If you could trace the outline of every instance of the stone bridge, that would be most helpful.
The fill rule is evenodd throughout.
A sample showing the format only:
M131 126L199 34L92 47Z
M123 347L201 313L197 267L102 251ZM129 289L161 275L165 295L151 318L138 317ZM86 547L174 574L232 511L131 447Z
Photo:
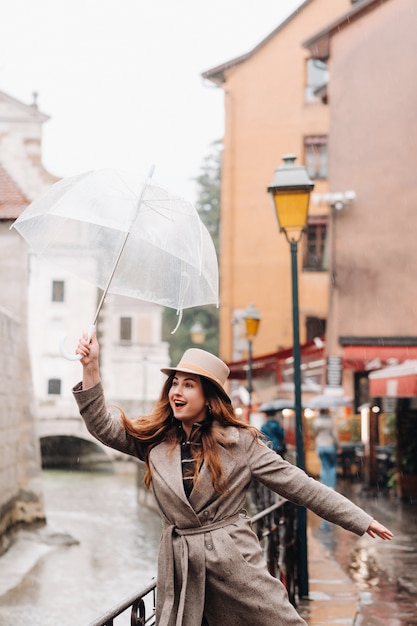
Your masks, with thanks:
M110 471L126 471L126 464L132 464L132 469L138 465L132 457L116 451L100 443L89 433L81 417L77 414L72 413L58 415L54 408L43 406L36 421L42 456L42 467L47 468L98 469Z

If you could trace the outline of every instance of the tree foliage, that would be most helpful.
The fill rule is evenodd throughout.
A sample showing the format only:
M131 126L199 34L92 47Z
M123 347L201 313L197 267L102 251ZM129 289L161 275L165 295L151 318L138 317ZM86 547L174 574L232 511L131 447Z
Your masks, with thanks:
M178 320L176 311L168 308L164 309L163 322L163 339L169 343L169 351L172 364L177 364L185 350L190 347L199 347L217 355L219 350L218 330L219 322L218 310L213 304L208 306L185 309L180 326L174 334L171 333L176 327ZM203 222L211 235L218 257L219 255L220 203L221 167L222 146L220 141L212 143L210 153L204 158L200 173L196 180L198 187L198 196L196 207ZM190 331L195 322L200 322L204 329L206 334L204 342L198 345L192 343Z
M222 145L220 141L212 144L210 153L205 157L200 175L197 177L196 181L199 186L199 194L196 207L200 214L202 220L209 232L213 240L218 257L219 255L219 240L220 218L220 196L221 174L221 165Z

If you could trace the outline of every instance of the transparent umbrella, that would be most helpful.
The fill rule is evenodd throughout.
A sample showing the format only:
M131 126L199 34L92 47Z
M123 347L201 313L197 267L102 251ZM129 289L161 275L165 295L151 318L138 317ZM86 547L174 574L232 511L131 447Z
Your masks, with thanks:
M94 327L107 293L119 294L157 303L178 310L180 323L182 309L218 303L218 262L213 242L196 209L191 203L165 189L151 179L152 172L142 181L131 174L115 170L96 170L61 180L28 207L12 225L22 236L35 254L51 258L72 273L90 282L104 291L92 323Z

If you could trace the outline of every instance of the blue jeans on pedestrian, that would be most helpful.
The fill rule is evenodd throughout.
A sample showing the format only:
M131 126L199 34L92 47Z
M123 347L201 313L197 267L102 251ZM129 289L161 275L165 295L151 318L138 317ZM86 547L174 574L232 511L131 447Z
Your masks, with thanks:
M321 463L320 478L321 483L335 489L336 485L337 471L337 450L336 446L317 446L317 452Z

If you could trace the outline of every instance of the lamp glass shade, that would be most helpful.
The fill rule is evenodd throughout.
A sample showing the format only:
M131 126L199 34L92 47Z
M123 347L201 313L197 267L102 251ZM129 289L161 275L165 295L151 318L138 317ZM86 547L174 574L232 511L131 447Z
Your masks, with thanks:
M261 319L260 313L253 304L250 304L246 310L243 317L245 321L246 326L246 330L248 337L255 337L258 331L259 326Z
M271 189L271 193L278 222L280 230L291 231L303 231L307 225L310 191L305 189L289 189L283 190Z
M245 319L247 335L250 337L253 337L257 335L258 330L260 322L260 319L246 318Z
M296 157L292 154L288 154L283 157L284 163L275 170L273 179L271 183L268 187L268 191L271 195L280 230L286 233L293 232L301 233L305 230L307 223L310 194L315 185L309 178L306 168L295 164Z
M200 322L195 322L192 327L191 326L190 332L192 343L197 344L203 344L206 338L206 332L203 326Z

